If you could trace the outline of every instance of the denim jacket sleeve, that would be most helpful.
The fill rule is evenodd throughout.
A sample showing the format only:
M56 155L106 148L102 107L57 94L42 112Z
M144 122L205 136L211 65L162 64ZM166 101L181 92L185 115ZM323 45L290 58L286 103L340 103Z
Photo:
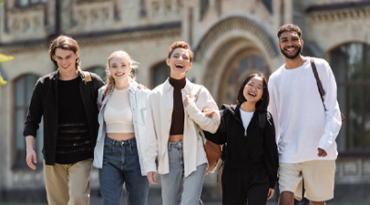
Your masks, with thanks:
M97 104L99 110L101 109L102 105L103 97L103 93L106 87L107 86L105 86L101 87L98 91Z

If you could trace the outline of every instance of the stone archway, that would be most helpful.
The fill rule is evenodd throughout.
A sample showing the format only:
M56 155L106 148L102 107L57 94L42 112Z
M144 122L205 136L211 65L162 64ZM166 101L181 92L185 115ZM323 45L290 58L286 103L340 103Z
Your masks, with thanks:
M209 90L218 104L225 103L235 103L239 85L242 78L251 73L260 71L268 76L271 72L271 67L276 67L277 63L280 64L279 51L277 44L261 25L248 18L238 16L228 18L219 22L212 27L202 39L195 50L195 57L194 61L198 63L201 68L204 68L202 82ZM248 62L248 68L244 66L240 66L242 60L247 61L244 59L250 59ZM258 59L262 66L256 67L253 59ZM231 83L231 75L237 75L237 79Z

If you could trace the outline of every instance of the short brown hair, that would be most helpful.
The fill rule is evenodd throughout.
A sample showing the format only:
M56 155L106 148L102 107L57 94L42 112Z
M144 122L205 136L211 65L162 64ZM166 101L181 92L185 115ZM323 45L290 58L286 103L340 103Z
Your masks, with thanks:
M193 59L193 53L190 49L190 48L189 44L183 41L177 41L173 43L169 48L168 58L169 60L172 54L176 48L180 48L187 49L189 53L190 61L191 63Z
M58 67L58 65L56 61L54 59L56 49L59 48L65 50L69 50L74 52L75 54L80 50L78 44L75 40L68 36L62 35L61 35L54 39L50 45L49 50L49 55L51 60L56 67ZM76 69L79 69L81 63L80 58L77 58L75 66L76 66Z
M300 39L302 35L302 31L297 25L291 24L286 24L282 26L281 26L278 31L277 33L277 37L280 39L281 34L284 32L296 32L298 35Z

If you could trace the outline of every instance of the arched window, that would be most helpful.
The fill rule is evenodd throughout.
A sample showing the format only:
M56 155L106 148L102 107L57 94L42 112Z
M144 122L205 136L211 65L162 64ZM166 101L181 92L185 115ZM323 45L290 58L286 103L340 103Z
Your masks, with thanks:
M338 86L338 100L341 110L347 118L341 129L340 133L337 139L338 145L338 150L341 152L365 152L370 153L370 45L362 43L350 43L341 46L331 52L331 64Z
M218 102L219 105L226 104L235 104L240 86L243 80L250 74L259 72L264 74L268 77L268 68L266 64L264 59L261 54L255 51L247 50L238 53L235 57L230 60L223 76L222 81L220 85L220 92Z
M157 64L152 70L152 80L151 78L152 84L152 88L153 88L161 84L166 81L166 80L170 75L170 69L168 65L167 65L165 61L164 62Z
M101 66L97 66L90 68L89 68L85 70L96 74L103 80L105 80L106 75L105 72L105 67Z
M26 152L25 143L25 138L23 135L25 118L27 114L33 91L33 89L38 78L38 76L32 74L28 74L21 77L14 81L14 121L15 147L14 166L23 166L25 163ZM34 146L37 156L38 163L41 163L43 158L42 152L43 142L43 121L41 121L39 129L36 138Z

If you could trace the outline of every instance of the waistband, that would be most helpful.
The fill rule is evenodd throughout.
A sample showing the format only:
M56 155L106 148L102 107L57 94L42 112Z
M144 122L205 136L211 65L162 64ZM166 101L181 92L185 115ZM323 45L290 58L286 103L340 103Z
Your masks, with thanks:
M183 142L168 142L168 149L174 149L172 148L182 149L183 147Z
M105 139L105 143L110 143L114 145L121 145L125 146L125 145L129 146L129 145L131 146L136 145L136 137L126 140L115 140L106 136Z

